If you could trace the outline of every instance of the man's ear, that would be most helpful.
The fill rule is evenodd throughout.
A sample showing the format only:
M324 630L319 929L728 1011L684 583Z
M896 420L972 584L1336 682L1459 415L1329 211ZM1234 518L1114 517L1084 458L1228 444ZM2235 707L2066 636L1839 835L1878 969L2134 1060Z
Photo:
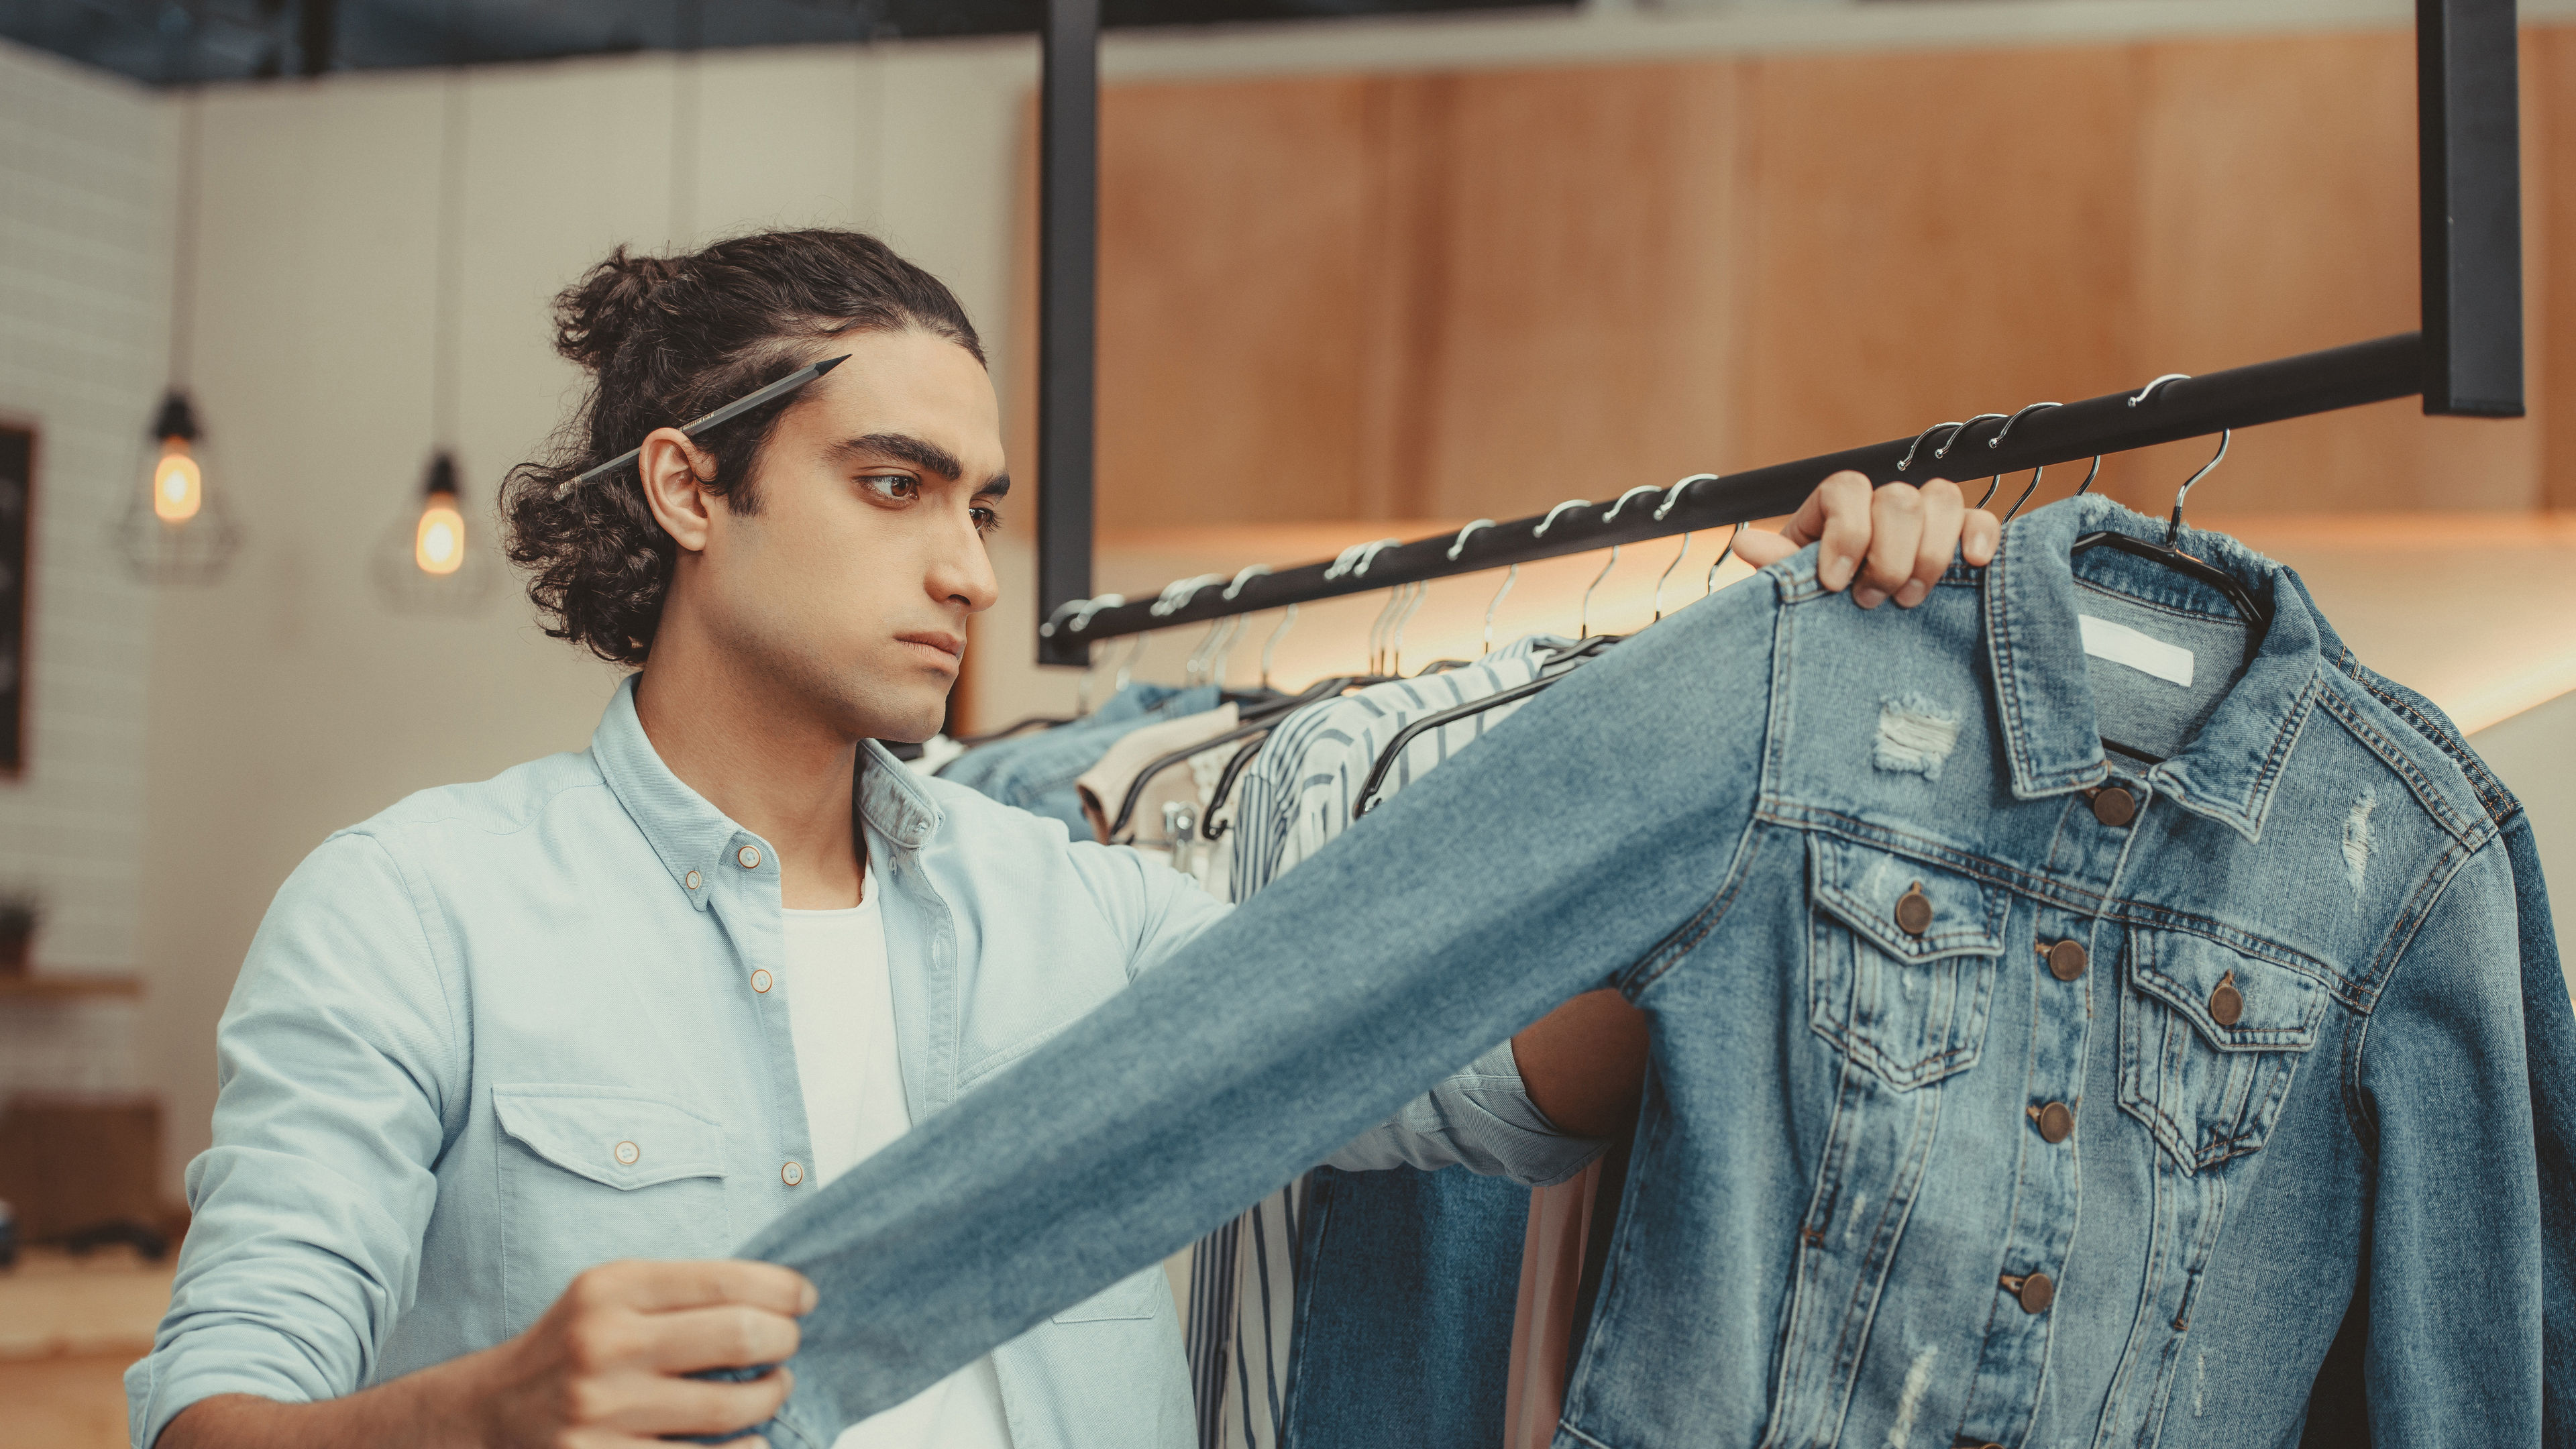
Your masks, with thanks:
M702 552L708 541L712 500L704 485L714 475L714 459L675 428L665 427L650 432L642 444L636 464L646 502L657 522L685 552Z

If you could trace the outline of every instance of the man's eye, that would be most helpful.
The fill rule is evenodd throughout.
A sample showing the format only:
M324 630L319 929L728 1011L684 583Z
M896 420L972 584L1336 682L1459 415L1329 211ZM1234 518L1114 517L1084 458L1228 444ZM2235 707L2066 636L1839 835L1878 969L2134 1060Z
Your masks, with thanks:
M989 536L998 531L1003 524L1003 520L997 510L978 506L970 511L978 535Z
M918 498L920 491L919 480L908 475L863 475L860 480L861 485L873 494L889 501L912 501Z

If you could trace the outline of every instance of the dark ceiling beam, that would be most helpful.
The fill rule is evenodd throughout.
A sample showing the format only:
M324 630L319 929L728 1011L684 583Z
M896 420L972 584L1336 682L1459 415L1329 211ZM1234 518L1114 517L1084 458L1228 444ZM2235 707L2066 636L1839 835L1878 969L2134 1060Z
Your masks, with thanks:
M330 69L335 56L338 0L301 0L298 13L298 37L300 73L308 77L319 76Z

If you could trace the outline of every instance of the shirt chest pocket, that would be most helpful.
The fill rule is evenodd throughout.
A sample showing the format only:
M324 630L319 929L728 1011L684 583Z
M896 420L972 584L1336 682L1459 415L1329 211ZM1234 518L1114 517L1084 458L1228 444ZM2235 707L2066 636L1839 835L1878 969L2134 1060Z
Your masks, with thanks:
M2011 896L1967 876L1832 837L1818 836L1810 844L1812 916L1808 979L1811 1028L1849 1060L1903 1091L1934 1083L1975 1065L1986 1026Z
M501 1260L506 1333L518 1333L543 1314L576 1275L593 1265L624 1258L682 1260L727 1257L734 1243L724 1195L721 1125L665 1097L626 1089L578 1084L518 1084L493 1087L501 1210Z
M2121 1013L2119 1090L2121 1108L2146 1125L2161 1147L2189 1173L2259 1149L2280 1113L2301 1058L2314 1047L2330 996L2326 987L2302 973L2186 933L2132 929Z

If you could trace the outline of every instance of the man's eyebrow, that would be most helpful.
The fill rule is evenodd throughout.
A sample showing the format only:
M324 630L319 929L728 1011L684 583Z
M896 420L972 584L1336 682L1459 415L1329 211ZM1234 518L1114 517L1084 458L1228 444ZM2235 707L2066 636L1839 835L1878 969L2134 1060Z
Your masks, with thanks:
M977 488L975 496L998 498L1008 495L1011 487L1011 480L1007 474L998 474Z
M853 461L864 455L891 457L916 465L952 482L962 476L963 467L951 453L935 444L913 436L899 433L875 433L837 443L831 451L843 461Z

